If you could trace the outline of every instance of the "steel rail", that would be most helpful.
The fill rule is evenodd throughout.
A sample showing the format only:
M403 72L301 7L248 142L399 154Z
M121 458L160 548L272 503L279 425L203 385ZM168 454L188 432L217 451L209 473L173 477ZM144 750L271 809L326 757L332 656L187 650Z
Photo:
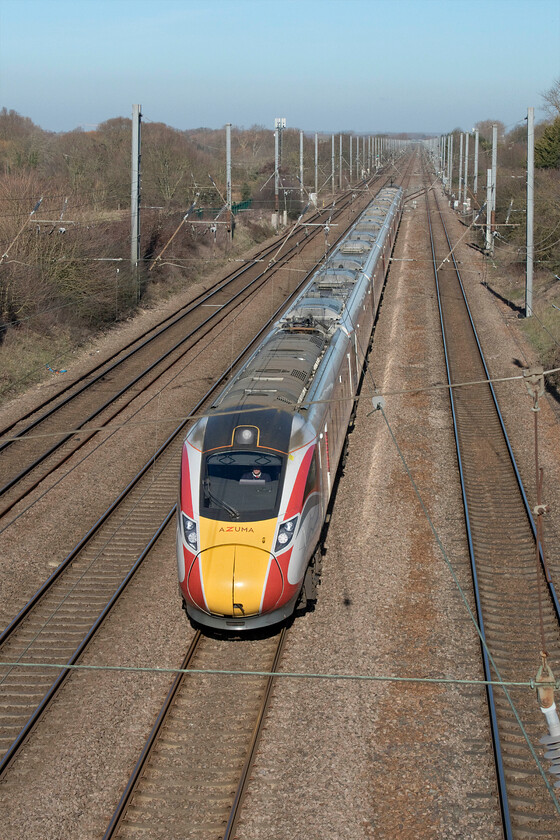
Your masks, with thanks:
M234 797L230 813L223 836L223 840L232 840L246 790L250 772L254 762L266 712L267 712L272 688L276 678L270 674L267 679L262 702L254 727L247 755L241 772L239 782ZM277 648L271 669L272 672L278 672L281 658L287 635L287 627L283 626L280 635Z
M458 427L453 389L449 387L449 392L461 489L465 515L466 529L468 543L477 619L482 639L486 642L484 623L470 522L469 509L467 501L464 478L463 466L460 449ZM506 783L500 743L500 739L493 687L487 683L486 689L499 791L499 800L506 840L513 840ZM437 263L430 210L427 197L426 204L435 283L446 369L449 385L452 381L440 292ZM483 660L484 678L489 682L492 678L486 645L481 644Z
M56 678L16 738L0 760L0 780L31 731L57 692L71 672L70 666L75 665L118 600L171 520L175 511L175 506L169 512L136 561L119 585L96 620ZM16 662L13 667L18 667Z
M179 672L174 679L146 742L143 748L115 811L103 836L103 840L110 840L118 828L144 767L150 756L159 734L178 691L182 684L186 675ZM180 667L182 672L187 669L200 643L202 635L200 630L197 630L190 644L187 652Z
M469 319L485 373L489 389L491 393L496 412L501 428L522 499L529 524L536 542L537 538L537 531L531 509L508 435L492 381L492 377L488 369L468 302L460 273L445 225L442 220L444 230L451 253L451 256ZM539 552L542 569L550 596L554 606L556 615L560 625L560 601L553 581L549 579L545 565L541 545Z
M461 450L459 426L453 389L449 388L449 392L458 462L458 466L465 516L466 529L477 617L480 630L483 665L486 680L492 680L492 669L486 645L486 635L473 535L470 510ZM487 696L495 759L503 826L505 835L508 839L515 837L506 779L506 773L503 756L495 694L491 685L487 685ZM524 510L534 539L536 540L536 530L530 508L492 383L488 382L493 406L501 431ZM470 309L451 242L436 197L434 196L436 207L452 260L453 268L465 308L477 351L487 379L491 379ZM442 301L430 210L427 201L428 224L430 231L433 265L448 382L452 384L451 364L449 355ZM553 584L549 579L544 566L544 559L541 550L540 554L541 566L555 616L556 622L560 624L560 613L557 595Z
M501 427L506 445L522 499L529 524L536 544L537 540L537 530L530 506L505 425L495 391L482 349L467 298L460 273L446 228L443 223L444 229L454 267L476 343L496 412L497 417ZM553 582L549 577L545 564L542 545L539 545L539 556L549 593L555 608L556 615L560 624L560 601Z
M189 674L179 673L175 678L148 737L102 839L111 840L116 836L126 816L128 806L135 793L144 771L151 763L157 763L157 757L153 757L153 751L175 701L182 688L186 687ZM273 684L276 678L270 674L267 678L251 732L244 761L239 773L239 779L232 797L231 805L223 834L223 840L231 840L233 835L261 734ZM285 625L279 632L270 671L277 673L288 630ZM188 668L203 638L198 630L191 643L181 667L182 672ZM164 788L170 780L165 778L160 783ZM191 732L191 738L196 737L196 732ZM213 754L218 750L212 750Z

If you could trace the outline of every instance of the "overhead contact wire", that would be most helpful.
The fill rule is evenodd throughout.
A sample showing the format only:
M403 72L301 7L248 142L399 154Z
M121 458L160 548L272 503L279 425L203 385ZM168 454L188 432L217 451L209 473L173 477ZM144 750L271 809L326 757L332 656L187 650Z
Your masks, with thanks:
M452 677L416 677L381 674L382 675L315 672L262 671L218 669L198 669L149 666L113 665L97 665L57 663L48 662L0 661L0 667L43 668L97 672L111 672L161 674L209 675L282 677L295 679L336 680L371 682L388 682L422 684L464 685L485 687L489 686L535 689L534 681L516 681L486 680Z

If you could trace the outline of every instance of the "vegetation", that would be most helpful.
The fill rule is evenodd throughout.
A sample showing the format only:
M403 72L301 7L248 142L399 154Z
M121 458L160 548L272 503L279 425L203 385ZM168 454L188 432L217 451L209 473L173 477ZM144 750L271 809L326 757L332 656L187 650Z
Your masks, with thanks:
M6 109L0 111L0 346L3 359L0 393L20 379L31 381L41 377L49 360L53 366L95 330L128 316L142 302L198 279L202 260L223 259L235 247L246 247L272 233L258 209L237 227L233 247L222 224L214 237L196 216L190 224L183 224L163 260L150 272L151 262L181 224L186 210L196 198L197 207L217 208L209 214L212 219L223 206L225 171L225 132L180 132L161 124L143 124L142 151L142 266L134 276L130 268L130 210L131 120L118 118L105 122L94 131L76 130L62 135L43 131L27 118ZM235 191L235 198L251 198L270 163L270 132L255 128L245 132L233 132L238 144L233 150L240 167L234 174L242 183ZM50 345L52 358L44 357ZM32 346L36 348L34 365Z
M237 216L232 242L224 209L226 186L226 131L201 128L182 132L160 123L142 124L142 198L141 269L133 274L130 268L130 217L131 120L122 118L109 119L92 131L77 130L60 134L44 131L27 118L5 108L0 111L0 352L3 358L0 392L18 378L18 362L38 376L44 371L45 355L51 346L53 366L64 366L64 354L102 327L129 316L137 306L200 279L202 271L270 234L270 211L274 209L274 131L262 127L232 128L233 202L249 202L250 209ZM549 302L558 289L554 276L560 273L560 85L559 81L543 96L550 117L536 129L535 254L540 285L537 292ZM522 292L525 257L525 173L527 150L525 125L507 130L499 123L496 257L509 271L516 304ZM307 200L299 180L300 132L286 128L282 133L280 208L296 219ZM318 186L320 195L330 199L331 135L319 136ZM315 188L315 137L304 135L304 182L310 192ZM479 123L480 137L479 173L490 167L492 120ZM472 197L476 207L484 203L485 179L479 176L478 195ZM31 359L34 336L38 350L35 368ZM348 137L344 137L343 154L348 157ZM219 215L216 232L209 225ZM453 146L458 158L459 136ZM194 205L186 222L184 214Z
M535 166L539 168L548 169L560 169L560 116L558 116L551 125L546 126L539 141L535 145Z
M261 127L232 128L232 203L245 202L243 213L235 218L233 242L224 209L226 189L226 130L196 129L182 132L160 123L142 123L141 267L133 275L130 266L131 119L111 118L92 131L77 130L60 134L44 131L27 118L4 108L0 112L0 352L6 358L0 378L9 388L16 377L17 359L27 358L35 335L40 352L36 371L40 376L45 346L72 348L95 330L126 317L139 305L194 281L211 266L271 234L270 211L275 209L274 172L274 132ZM307 200L298 178L300 133L286 128L282 133L280 208L296 219ZM330 190L331 136L319 138L318 182ZM314 184L314 137L304 137L305 184ZM219 216L215 234L209 225ZM185 223L186 210L193 209Z

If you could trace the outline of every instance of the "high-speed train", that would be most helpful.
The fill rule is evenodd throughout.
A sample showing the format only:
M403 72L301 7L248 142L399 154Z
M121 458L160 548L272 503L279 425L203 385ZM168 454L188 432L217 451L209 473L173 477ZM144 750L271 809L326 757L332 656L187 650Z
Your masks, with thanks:
M196 422L186 436L182 453L178 509L177 552L180 592L187 615L197 624L224 630L247 631L277 623L290 616L298 605L317 599L318 545L335 476L342 452L381 294L402 211L403 191L398 187L383 188L281 318L275 324L254 353L215 400L207 414Z

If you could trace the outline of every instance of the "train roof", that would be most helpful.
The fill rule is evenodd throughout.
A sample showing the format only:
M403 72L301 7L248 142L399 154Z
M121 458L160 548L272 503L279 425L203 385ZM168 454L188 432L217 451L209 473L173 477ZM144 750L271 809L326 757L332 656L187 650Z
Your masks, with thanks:
M365 282L364 273L381 229L378 224L378 219L383 223L399 189L385 188L362 216L358 224L342 242L324 266L318 270L296 300L274 327L250 359L219 396L211 407L218 411L265 407L288 410L300 406L309 388L318 367L337 330L352 329L351 320L347 314L353 295L359 284Z
M240 449L267 449L282 453L289 452L293 430L294 414L292 410L279 410L275 408L262 406L256 401L240 407L228 414L226 419L222 414L213 414L208 417L204 430L202 450L206 453L234 446ZM246 429L255 430L255 436L246 443L235 431Z
M327 332L318 328L309 321L309 326L301 325L292 329L289 325L283 325L272 333L222 395L212 406L221 410L233 407L268 405L274 404L278 407L292 406L298 403L305 392L309 381L327 344Z

